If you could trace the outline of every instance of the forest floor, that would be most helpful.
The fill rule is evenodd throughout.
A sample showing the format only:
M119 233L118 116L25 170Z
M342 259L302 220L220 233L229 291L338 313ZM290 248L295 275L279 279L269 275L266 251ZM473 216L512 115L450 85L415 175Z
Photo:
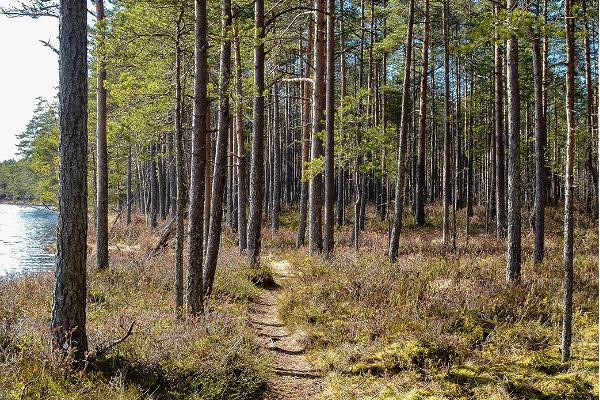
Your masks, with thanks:
M259 343L267 353L271 372L268 382L267 400L298 400L314 398L320 391L321 378L318 372L306 357L306 341L302 332L298 330L292 331L283 324L279 315L280 299L282 291L286 290L286 283L292 273L290 261L284 260L271 261L271 266L274 282L264 288L250 306L249 316L251 324L255 330Z
M285 212L277 233L264 226L260 269L250 269L237 248L235 234L225 227L213 294L206 305L206 315L198 320L178 319L174 311L172 246L148 257L162 229L149 230L143 217L137 215L129 228L118 222L110 238L111 267L105 271L94 270L93 228L89 238L87 329L91 352L100 342L121 337L134 320L134 334L100 360L91 356L86 371L65 374L69 367L50 356L48 324L52 301L53 273L30 274L14 279L0 279L0 399L163 399L265 399L486 400L538 399L543 400L589 400L598 398L598 224L577 213L575 231L573 360L568 363L560 363L560 327L562 315L562 221L560 207L548 208L545 263L536 265L531 262L532 237L524 218L522 283L513 287L505 284L505 243L495 239L493 223L486 228L483 211L477 207L468 241L464 233L464 210L458 213L457 250L447 249L440 239L440 207L428 205L426 227L412 227L409 216L401 236L399 262L391 264L386 257L387 222L381 222L370 208L358 253L351 247L349 228L336 229L336 248L332 257L310 256L306 248L296 249L297 212Z

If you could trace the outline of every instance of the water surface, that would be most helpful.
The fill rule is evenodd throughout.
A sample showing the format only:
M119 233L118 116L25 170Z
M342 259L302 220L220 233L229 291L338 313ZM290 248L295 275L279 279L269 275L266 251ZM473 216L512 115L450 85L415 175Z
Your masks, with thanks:
M55 240L55 228L57 217L57 213L42 206L26 206L7 204L0 204L0 276L17 273L42 271L52 269L54 261L54 254L48 251L47 247Z

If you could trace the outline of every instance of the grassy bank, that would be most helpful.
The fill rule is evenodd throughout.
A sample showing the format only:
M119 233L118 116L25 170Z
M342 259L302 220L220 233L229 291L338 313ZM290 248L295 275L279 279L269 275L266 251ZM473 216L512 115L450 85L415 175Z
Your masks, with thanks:
M130 228L116 226L111 243L111 267L105 272L96 272L90 259L88 270L88 289L87 329L91 349L107 340L121 338L134 320L133 334L107 356L90 362L82 373L67 374L60 361L51 359L48 330L52 299L53 275L49 272L0 281L0 397L8 399L135 399L144 398L167 399L258 399L266 389L267 370L265 361L257 350L252 331L247 324L247 305L258 293L233 242L226 238L217 276L214 296L208 305L207 315L199 321L177 320L174 311L174 278L173 259L170 249L146 260L146 252L153 246L159 231L150 232L142 220L138 218ZM94 251L91 247L88 252L93 258Z
M290 250L281 255L292 262L297 272L281 306L281 315L287 323L305 332L312 360L326 376L322 399L596 399L598 395L598 239L594 223L579 216L576 228L573 359L568 365L560 362L560 330L562 315L562 222L559 210L549 210L545 262L539 265L531 263L532 235L524 231L522 285L509 288L505 283L505 245L492 234L484 234L484 221L477 215L473 220L474 235L467 244L463 231L459 234L457 252L446 253L440 240L440 219L436 209L430 209L431 225L425 228L408 227L402 232L399 262L391 265L385 256L387 235L384 227L363 234L363 246L358 257L348 245L339 246L331 261L308 256L302 251ZM464 221L459 219L457 226L464 227Z

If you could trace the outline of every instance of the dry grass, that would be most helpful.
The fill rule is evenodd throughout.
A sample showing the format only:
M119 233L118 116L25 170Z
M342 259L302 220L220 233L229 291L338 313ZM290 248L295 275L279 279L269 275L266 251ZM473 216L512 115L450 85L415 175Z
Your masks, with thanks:
M247 305L258 293L234 246L225 244L221 258L213 299L209 302L207 315L198 321L177 320L174 311L174 274L171 248L146 261L145 253L153 246L158 231L150 232L139 217L129 229L119 224L111 241L111 266L107 271L99 272L93 269L93 258L89 263L87 330L91 348L105 340L121 337L131 322L136 321L133 335L106 357L89 364L84 372L67 374L54 363L49 353L49 321L53 277L51 272L0 281L0 398L19 399L21 395L28 399L136 399L140 398L171 399L185 398L212 399L259 399L266 388L266 362L258 353L252 332L247 325Z
M505 245L484 231L483 211L478 209L473 221L474 234L466 244L464 233L459 234L457 252L446 251L440 240L439 208L428 208L431 225L424 228L407 227L402 233L399 262L391 265L385 256L387 235L384 224L368 221L380 228L362 233L362 248L358 255L348 246L339 246L330 260L307 256L305 251L290 250L281 255L291 261L296 270L294 285L290 284L281 311L284 320L306 332L314 361L327 374L326 389L322 397L328 399L564 399L592 399L598 397L598 239L594 223L578 215L576 227L573 361L568 364L561 364L559 351L562 310L562 224L559 210L549 210L546 261L537 266L531 262L532 234L525 229L523 240L522 284L512 288L505 284ZM458 226L464 231L464 211L458 215ZM345 231L337 233L343 238L350 234Z

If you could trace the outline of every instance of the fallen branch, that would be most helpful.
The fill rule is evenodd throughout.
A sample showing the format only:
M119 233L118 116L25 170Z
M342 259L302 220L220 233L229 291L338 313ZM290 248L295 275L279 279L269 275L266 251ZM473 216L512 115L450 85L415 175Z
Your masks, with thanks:
M154 248L149 251L146 258L149 258L153 256L161 249L166 245L169 238L175 226L175 218L173 218L165 227L162 232Z
M129 328L124 336L118 339L111 341L106 341L98 345L95 350L94 357L101 357L108 353L111 349L125 341L133 333L133 329L135 322L134 320L129 327Z

